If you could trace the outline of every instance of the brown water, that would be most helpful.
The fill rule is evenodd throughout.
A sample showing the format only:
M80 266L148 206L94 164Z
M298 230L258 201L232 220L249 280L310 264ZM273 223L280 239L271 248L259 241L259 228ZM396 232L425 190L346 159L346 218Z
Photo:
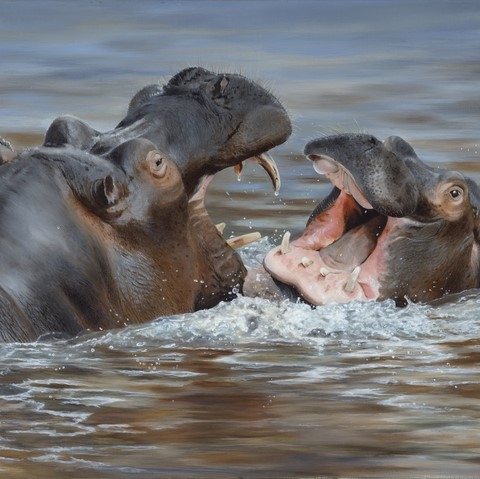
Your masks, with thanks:
M413 305L397 310L390 302L326 306L315 310L300 304L277 304L245 298L196 314L167 318L144 326L77 338L0 346L0 478L265 478L333 476L366 477L480 477L480 297L473 293L438 307ZM231 170L220 173L209 193L209 208L216 221L227 221L227 234L258 230L268 237L241 252L248 264L256 264L286 229L299 232L317 201L330 190L301 155L305 142L322 134L337 131L368 131L381 139L396 134L411 142L424 161L461 170L479 182L480 44L480 6L477 1L351 1L125 2L2 1L0 7L0 135L10 139L17 148L38 144L51 121L62 113L76 114L101 130L111 129L124 114L130 97L143 85L165 79L189 64L241 72L269 86L289 109L295 128L290 140L273 151L283 177L281 196L274 197L262 172L250 165L239 183Z

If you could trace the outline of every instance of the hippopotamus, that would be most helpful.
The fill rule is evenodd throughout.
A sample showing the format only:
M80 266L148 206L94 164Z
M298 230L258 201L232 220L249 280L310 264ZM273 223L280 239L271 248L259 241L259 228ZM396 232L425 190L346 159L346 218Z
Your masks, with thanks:
M12 156L9 142L3 142L0 170L0 339L4 341L30 341L56 332L74 336L84 330L103 330L152 320L162 316L189 312L214 306L220 301L233 299L242 288L246 270L237 252L229 246L208 216L203 201L209 178L224 167L240 165L243 160L253 158L266 168L275 182L279 181L277 169L263 153L287 139L292 129L288 116L278 100L258 85L239 75L215 75L200 69L190 69L175 76L164 89L148 87L134 97L124 120L111 132L99 133L74 116L56 119L46 133L44 144Z
M413 148L403 139L393 136L381 141L369 134L340 134L310 141L305 148L305 156L312 161L316 172L327 177L334 185L333 190L313 211L302 234L289 243L287 233L282 245L268 252L264 260L264 267L278 285L287 286L300 298L313 305L321 305L333 302L345 303L354 300L394 300L399 307L412 302L430 302L445 295L480 287L479 267L480 195L478 185L458 172L430 167L419 159Z

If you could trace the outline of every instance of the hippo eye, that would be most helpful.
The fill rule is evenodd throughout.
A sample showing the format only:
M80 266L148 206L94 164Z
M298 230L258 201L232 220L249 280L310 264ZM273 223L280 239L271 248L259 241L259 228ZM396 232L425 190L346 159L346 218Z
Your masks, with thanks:
M449 189L449 194L452 200L453 199L454 201L458 201L462 199L463 195L463 189L455 186Z

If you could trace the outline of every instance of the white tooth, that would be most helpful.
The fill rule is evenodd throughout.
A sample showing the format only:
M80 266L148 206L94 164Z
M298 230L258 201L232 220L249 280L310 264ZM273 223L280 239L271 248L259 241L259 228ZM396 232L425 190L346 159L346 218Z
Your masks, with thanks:
M301 264L306 268L313 264L315 262L309 258L304 256L304 257L301 258Z
M261 238L261 234L258 232L251 232L253 233L248 233L243 235L231 238L227 240L226 241L229 246L234 249L242 247L251 243Z
M223 222L218 224L217 223L216 227L218 231L222 234L226 226L226 223Z
M288 230L284 235L282 239L280 250L282 254L285 254L289 252L289 245L290 237L290 233Z
M352 293L357 283L358 278L360 274L361 269L360 266L356 266L350 275L346 284L344 288L345 292L350 293Z
M323 267L321 268L320 269L320 274L325 277L329 274L331 273L327 268Z

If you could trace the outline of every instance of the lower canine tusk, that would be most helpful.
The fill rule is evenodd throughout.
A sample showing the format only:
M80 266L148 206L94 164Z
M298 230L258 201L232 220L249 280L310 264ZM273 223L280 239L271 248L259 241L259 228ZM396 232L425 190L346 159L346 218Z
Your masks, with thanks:
M332 273L327 268L323 267L321 268L320 269L320 274L324 277L325 277L329 274Z
M226 223L224 222L217 224L216 227L218 231L222 234L226 226Z
M243 235L231 238L227 240L226 241L228 245L232 248L236 249L242 247L251 243L261 238L261 234L258 232L251 232L253 233L248 233Z
M361 270L360 266L358 266L354 268L354 269L351 273L346 284L344 288L345 292L350 293L352 293L357 283L358 278L360 274Z
M301 264L306 268L312 265L314 262L313 260L305 256L301 258Z
M289 252L290 233L288 230L284 235L281 243L280 250L282 254L285 254Z

